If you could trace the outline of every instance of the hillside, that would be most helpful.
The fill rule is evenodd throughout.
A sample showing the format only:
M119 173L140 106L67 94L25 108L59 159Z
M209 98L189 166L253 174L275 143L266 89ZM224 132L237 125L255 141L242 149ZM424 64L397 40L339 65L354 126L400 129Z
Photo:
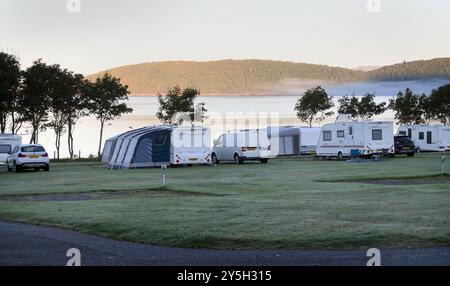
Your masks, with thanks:
M376 70L368 72L369 78L373 80L413 80L425 78L434 78L450 77L450 58L435 58L437 59L415 61L398 64L382 67Z
M256 92L272 87L277 88L287 82L303 81L328 82L362 81L371 80L397 80L414 79L430 77L450 77L450 57L425 61L410 62L383 67L376 70L367 72L331 66L279 61L259 60L227 60L203 62L187 61L177 61L155 62L124 66L115 68L109 70L113 75L119 77L121 81L129 86L132 95L154 95L159 92L164 93L168 87L179 85L183 87L190 86L199 88L202 94L242 94ZM96 78L105 71L88 76L91 80Z

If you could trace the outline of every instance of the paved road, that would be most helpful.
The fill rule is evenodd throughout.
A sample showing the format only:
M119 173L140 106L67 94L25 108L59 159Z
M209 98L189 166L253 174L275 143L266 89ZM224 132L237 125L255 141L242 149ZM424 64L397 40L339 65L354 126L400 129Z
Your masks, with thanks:
M172 265L176 266L199 265L237 266L306 265L365 265L367 259L365 251L361 250L341 251L258 250L228 250L186 249L155 246L114 240L61 229L0 221L0 265L65 265L67 260L66 253L69 248L78 248L81 253L81 265ZM450 265L450 247L438 247L422 249L381 249L381 261L383 265Z

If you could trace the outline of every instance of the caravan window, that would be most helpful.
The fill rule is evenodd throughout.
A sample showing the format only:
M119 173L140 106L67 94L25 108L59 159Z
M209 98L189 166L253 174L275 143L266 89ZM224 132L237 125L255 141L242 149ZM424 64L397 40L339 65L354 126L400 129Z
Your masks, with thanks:
M349 135L353 135L353 128L351 127L349 127Z
M406 136L406 131L399 131L399 135L404 136Z
M166 136L164 135L161 135L157 136L157 137L155 141L155 145L158 146L162 146L164 145L166 140Z
M382 130L380 129L376 129L372 130L372 140L382 140Z
M4 144L6 145L0 145L0 153L10 153L11 151L11 147L12 146L8 145Z
M419 132L419 140L424 140L424 132Z
M323 141L331 141L332 139L332 132L330 131L323 131Z
M345 136L344 130L338 130L337 133L337 137L340 138L344 138Z

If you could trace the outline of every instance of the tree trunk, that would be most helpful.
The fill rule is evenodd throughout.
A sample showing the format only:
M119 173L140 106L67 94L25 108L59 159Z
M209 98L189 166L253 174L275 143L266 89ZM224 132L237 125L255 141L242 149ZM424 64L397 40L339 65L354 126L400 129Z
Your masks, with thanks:
M309 127L312 127L313 116L311 116L309 120Z
M57 131L55 135L56 135L55 141L55 145L57 154L57 159L60 159L60 146L61 136L61 132L59 131Z
M2 114L0 118L0 133L5 133L6 129L6 116Z
M73 140L73 125L70 121L68 124L68 149L70 157L70 159L73 159L74 155Z
M101 122L100 135L99 145L98 152L98 158L102 157L101 156L102 139L103 133L104 124L104 120L102 119L99 121Z
M11 114L11 133L13 134L17 133L15 131L16 126L15 123L15 113L14 110Z
M30 144L36 144L38 143L38 139L39 129L40 121L39 119L35 117L32 121L32 135L30 139Z

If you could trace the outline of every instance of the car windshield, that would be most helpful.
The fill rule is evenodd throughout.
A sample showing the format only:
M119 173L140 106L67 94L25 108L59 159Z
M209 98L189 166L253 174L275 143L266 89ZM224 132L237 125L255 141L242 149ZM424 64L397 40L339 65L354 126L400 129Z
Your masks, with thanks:
M399 137L395 138L397 140L395 141L404 142L409 142L410 140L410 138L406 136L404 137Z
M39 146L26 146L21 148L21 152L45 152L45 149L43 147Z

